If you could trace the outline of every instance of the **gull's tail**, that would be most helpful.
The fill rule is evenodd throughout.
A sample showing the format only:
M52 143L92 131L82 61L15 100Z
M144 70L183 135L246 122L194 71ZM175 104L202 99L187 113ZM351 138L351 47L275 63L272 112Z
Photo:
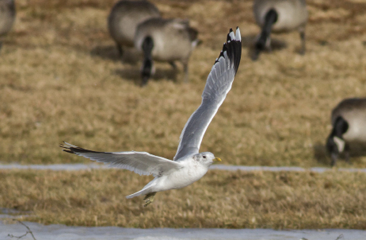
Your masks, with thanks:
M150 182L145 186L144 187L143 189L137 192L127 196L125 197L128 199L139 196L154 192L153 187L155 184L155 180L158 178L156 178Z
M127 200L128 199L139 196L144 195L145 195L151 192L152 191L148 191L148 189L143 189L139 191L130 195L126 196Z

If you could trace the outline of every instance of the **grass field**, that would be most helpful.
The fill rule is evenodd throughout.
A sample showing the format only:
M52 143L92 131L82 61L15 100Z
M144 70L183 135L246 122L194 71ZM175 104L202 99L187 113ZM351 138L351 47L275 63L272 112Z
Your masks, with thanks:
M137 191L152 178L142 177L124 170L102 170L71 172L12 170L14 171L0 171L0 206L28 212L29 217L21 219L48 224L58 224L89 226L116 226L150 228L158 227L187 228L255 228L296 229L343 228L366 229L366 174L357 173L328 172L323 174L307 173L287 173L257 172L251 173L241 172L211 171L199 181L186 188L159 193L155 197L154 203L144 209L142 198L125 199L125 196Z
M13 30L6 38L0 57L0 158L0 162L45 163L90 162L84 159L65 154L57 147L62 140L81 146L98 150L117 151L132 150L145 151L172 159L178 146L179 135L188 118L199 105L206 78L220 50L229 28L240 26L243 38L242 61L232 89L210 126L202 143L201 151L210 151L230 164L286 166L330 166L323 146L330 131L330 110L342 99L348 97L364 97L366 88L365 1L308 1L310 18L307 30L307 51L304 57L296 53L300 46L298 32L273 36L276 42L287 44L286 48L262 55L257 63L250 60L250 45L252 37L258 33L258 27L254 24L251 1L154 1L165 17L183 17L191 19L191 25L199 29L199 37L203 42L193 53L190 59L190 83L182 84L182 65L175 73L168 64L158 63L156 76L144 89L138 86L141 61L130 62L139 58L131 48L121 62L115 47L107 32L106 18L114 1L83 0L75 1L60 1L30 0L17 2L17 19ZM366 156L354 156L352 167L366 167ZM339 161L337 166L348 167L344 161Z

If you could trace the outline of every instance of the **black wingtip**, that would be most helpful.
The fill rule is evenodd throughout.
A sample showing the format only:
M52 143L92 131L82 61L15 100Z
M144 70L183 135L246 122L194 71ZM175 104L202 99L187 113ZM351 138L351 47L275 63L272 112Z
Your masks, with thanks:
M60 143L59 147L61 147L63 151L68 153L75 154L71 149L71 148L67 142L64 141Z
M76 146L75 146L64 141L60 144L60 146L62 149L64 151L68 153L75 154L82 153L95 152L97 151L94 151L86 149Z
M232 28L230 28L229 33L227 35L227 42L230 41L231 41L230 33L234 32L233 31Z
M215 62L216 63L219 61L220 57L224 57L224 52L227 52L228 57L233 61L234 65L235 73L238 70L241 58L242 46L241 41L241 37L239 36L235 36L233 31L231 27L227 36L227 41L223 44L223 48ZM236 28L236 32L240 35L239 29L238 25Z
M74 152L69 149L63 149L63 151L68 153L75 154Z

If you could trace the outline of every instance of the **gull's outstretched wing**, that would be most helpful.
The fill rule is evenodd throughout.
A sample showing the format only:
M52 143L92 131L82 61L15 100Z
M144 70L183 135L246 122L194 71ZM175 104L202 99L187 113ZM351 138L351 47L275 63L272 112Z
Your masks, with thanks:
M241 37L239 28L237 26L236 37L231 28L227 38L227 42L224 43L223 48L218 58L215 62L207 79L206 85L202 95L202 102L199 108L191 115L182 132L180 137L180 141L177 152L174 158L175 161L182 158L185 156L198 153L203 137L208 126L223 102L232 85L236 73L238 69L241 57Z
M65 152L71 153L100 162L107 163L111 166L122 168L132 171L140 175L150 175L159 176L171 170L180 169L181 165L177 162L172 161L158 156L152 155L146 152L136 152L132 151L128 152L101 152L93 151L81 148L65 142L60 145Z

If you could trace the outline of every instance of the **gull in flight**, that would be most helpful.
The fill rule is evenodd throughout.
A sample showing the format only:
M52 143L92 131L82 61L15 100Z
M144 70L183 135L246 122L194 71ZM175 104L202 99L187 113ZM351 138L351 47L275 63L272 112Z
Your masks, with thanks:
M158 192L186 187L204 176L208 170L209 166L216 160L221 162L221 159L215 157L213 153L207 152L198 153L204 135L208 126L230 90L240 63L241 55L241 37L239 28L237 27L235 35L231 28L227 36L227 39L219 56L216 60L208 76L202 96L202 103L195 112L191 115L184 128L181 134L178 149L173 161L162 157L153 155L146 152L137 152L133 151L121 152L101 152L89 150L64 142L60 146L64 151L88 158L92 160L109 164L114 167L123 168L134 172L140 175L153 175L154 179L141 190L126 197L131 198L142 195L146 195L144 201L146 206L153 202L155 194Z

